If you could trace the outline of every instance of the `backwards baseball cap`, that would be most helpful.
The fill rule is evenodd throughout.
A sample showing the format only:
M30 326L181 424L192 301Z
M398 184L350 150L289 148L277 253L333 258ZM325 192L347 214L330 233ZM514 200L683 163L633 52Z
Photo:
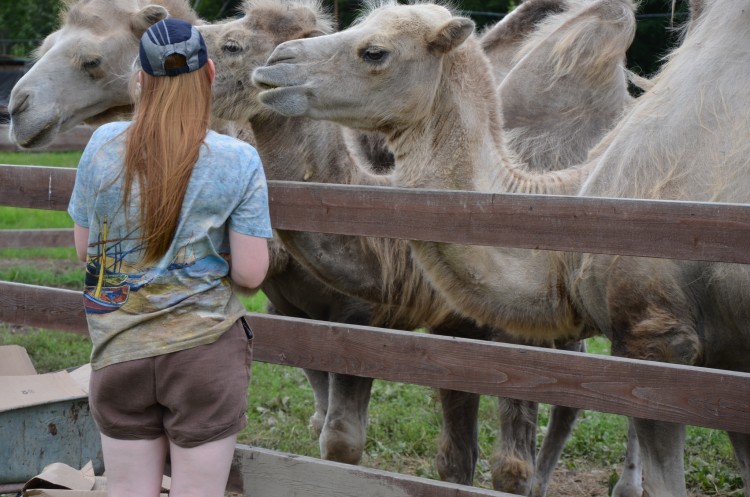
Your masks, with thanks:
M173 76L198 70L205 65L208 59L207 49L204 41L198 30L188 22L174 18L168 18L156 23L147 29L141 38L140 45L140 61L142 69L147 73L153 76ZM185 57L185 65L174 67L170 64L169 68L165 67L165 61L172 54L179 54Z

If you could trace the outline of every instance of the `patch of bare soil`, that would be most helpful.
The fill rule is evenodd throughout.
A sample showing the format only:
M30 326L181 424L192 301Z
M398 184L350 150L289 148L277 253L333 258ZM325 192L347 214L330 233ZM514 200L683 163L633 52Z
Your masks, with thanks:
M605 497L609 496L608 481L610 476L609 472L603 469L577 470L558 468L554 473L548 488L547 497Z

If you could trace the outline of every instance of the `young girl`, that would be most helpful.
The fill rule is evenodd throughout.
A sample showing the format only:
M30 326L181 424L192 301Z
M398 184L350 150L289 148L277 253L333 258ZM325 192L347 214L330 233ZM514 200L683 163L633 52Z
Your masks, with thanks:
M171 497L221 497L224 493L238 432L246 425L245 411L252 353L251 331L242 317L246 311L233 292L231 283L254 289L261 284L268 267L267 238L271 237L265 176L255 149L248 144L208 130L211 106L211 85L215 71L200 33L190 23L168 18L148 28L140 42L139 91L133 122L110 123L97 129L82 155L68 211L75 223L75 243L79 257L87 263L84 302L93 347L90 392L91 411L101 432L109 497L158 496L168 450L171 463Z

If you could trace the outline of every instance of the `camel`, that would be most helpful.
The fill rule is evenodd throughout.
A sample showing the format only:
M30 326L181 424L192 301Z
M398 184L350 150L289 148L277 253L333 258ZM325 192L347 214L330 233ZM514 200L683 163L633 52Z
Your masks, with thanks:
M400 5L385 3L375 7L355 25L339 33L280 44L263 67L255 70L252 81L264 90L258 96L263 103L286 115L331 121L347 126L385 133L396 160L394 176L397 185L425 188L504 192L544 193L748 203L748 131L750 123L750 89L747 84L750 0L702 1L699 15L693 20L680 47L675 49L652 83L652 88L637 100L582 164L565 170L546 173L531 173L506 150L490 64L477 41L472 21L436 4ZM502 328L529 339L576 338L592 327L610 337L615 355L683 364L747 371L750 348L750 267L742 265L457 245L417 241L410 243L423 271L457 311L479 323ZM642 461L644 496L686 497L683 460L684 427L672 423L635 419ZM750 495L750 434L729 433L745 484L745 496ZM630 12L633 4L625 0L599 0L591 3L591 11Z
M250 71L263 63L276 45L286 40L320 35L330 31L315 2L273 2L261 1L246 2L242 19L200 27L217 66L217 77L214 87L214 113L223 119L251 125L268 177L272 179L360 184L388 184L389 178L370 174L369 164L360 164L351 158L359 154L348 149L346 131L337 127L302 119L289 119L268 111L256 100L257 91L248 80ZM406 244L399 241L365 241L352 237L292 232L279 232L280 237L295 258L302 260L318 276L344 292L375 302L393 306L392 296L410 301L405 289L419 288L419 294L430 295L419 305L411 305L408 318L390 316L386 323L391 327L409 328L425 324L440 327L444 303L434 295L421 279L406 285L402 284L405 264L412 264L404 251ZM630 100L626 91L625 72L622 63L624 52L632 39L634 20L617 33L622 48L613 54L605 52L596 68L602 73L607 72L610 78L591 79L597 86L583 85L573 78L546 91L552 100L561 94L577 94L588 102L574 106L581 112L591 109L591 119L598 125L585 128L600 136L606 129L600 128L603 116L611 116L612 122ZM582 12L580 7L547 27L546 36L535 38L533 48L526 47L519 64L526 72L542 71L535 63L539 53L549 50L555 38L564 36L552 29ZM516 460L497 451L495 486L527 494L530 478L523 484L514 483L504 488L500 480L517 482L518 476L509 477L520 466ZM582 157L592 142L588 136L577 139L565 134L560 148ZM391 276L379 272L393 257L392 252L397 252L402 267ZM460 426L451 420L456 410L441 391L446 426ZM536 2L526 2L523 9L505 19L514 22ZM438 467L442 477L452 479L446 465L439 456ZM539 484L533 495L543 495L548 475L539 478L544 484ZM401 284L398 290L388 292L382 281ZM475 438L474 428L461 430L462 438ZM568 427L576 413L564 409L568 418L563 424ZM503 26L497 26L487 33L497 39ZM544 1L545 9L561 12L559 5L553 10L554 2ZM465 322L460 329L450 326L451 334L460 334L468 326ZM511 91L519 92L515 77L509 79ZM389 256L380 256L383 243L388 243ZM546 464L550 472L559 456L557 451L551 464ZM516 42L530 33L524 32L511 38ZM538 106L529 106L537 116L543 114ZM600 107L607 97L611 100L610 108ZM528 146L524 151L532 160L535 156ZM514 111L514 117L522 117L522 109ZM528 408L536 418L536 404ZM536 13L532 18L536 24L542 17ZM474 446L472 457L461 457L469 461L476 458ZM554 140L551 132L545 139L548 143ZM473 474L473 461L471 466L464 474ZM529 452L526 448L514 448L518 452ZM469 477L454 480L466 483ZM327 247L343 247L334 252ZM505 51L516 53L520 47ZM414 309L427 311L418 315ZM485 338L481 335L467 335L476 338ZM561 448L564 437L556 445ZM604 34L612 37L611 29Z

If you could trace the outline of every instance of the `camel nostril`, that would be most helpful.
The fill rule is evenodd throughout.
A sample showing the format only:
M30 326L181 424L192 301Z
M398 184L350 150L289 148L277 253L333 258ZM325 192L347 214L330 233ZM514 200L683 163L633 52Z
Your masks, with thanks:
M30 104L30 94L26 92L14 95L12 93L11 98L9 112L10 115L19 114L23 112L29 108Z
M271 90L277 87L263 82L257 81L256 80L256 85L259 89L264 90Z
M267 61L265 65L270 66L280 63L294 59L294 55L282 55L282 54L275 56L272 55Z

